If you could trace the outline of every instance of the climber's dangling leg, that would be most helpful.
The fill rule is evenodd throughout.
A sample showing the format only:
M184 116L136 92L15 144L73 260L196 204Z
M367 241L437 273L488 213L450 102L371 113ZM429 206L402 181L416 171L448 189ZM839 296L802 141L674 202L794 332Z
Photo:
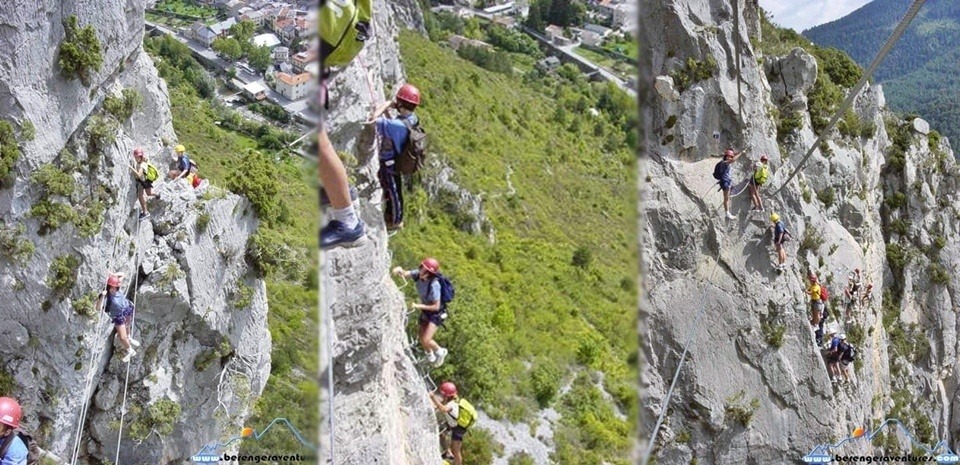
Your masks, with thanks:
M364 235L364 225L356 213L351 200L346 171L341 161L327 135L325 130L321 129L319 135L320 154L319 159L319 174L324 188L330 197L332 219L321 229L320 236L321 248L327 248L339 245L355 245Z

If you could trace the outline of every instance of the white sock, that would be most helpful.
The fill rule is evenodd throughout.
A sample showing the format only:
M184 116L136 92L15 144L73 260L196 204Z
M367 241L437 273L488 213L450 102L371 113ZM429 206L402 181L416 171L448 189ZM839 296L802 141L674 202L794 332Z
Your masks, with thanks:
M348 229L352 229L356 227L359 221L353 206L351 205L343 209L331 209L331 214L334 220L339 221L345 225Z

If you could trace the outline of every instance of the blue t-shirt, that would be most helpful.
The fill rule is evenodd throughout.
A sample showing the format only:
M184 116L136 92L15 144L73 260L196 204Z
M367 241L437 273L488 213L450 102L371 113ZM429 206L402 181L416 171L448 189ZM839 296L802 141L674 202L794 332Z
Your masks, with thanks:
M0 465L26 465L27 462L28 450L26 446L15 432L11 434L15 436L10 446L3 457L0 461ZM1 445L6 438L0 441Z
M439 280L435 279L424 281L419 280L419 269L410 271L411 278L415 280L418 293L422 304L432 304L440 300L441 292Z
M178 167L179 171L183 172L184 171L188 171L190 167L190 160L187 154L183 153L178 159Z
M723 160L721 167L721 177L720 182L727 184L732 183L730 172L731 172L730 164Z
M129 309L133 307L133 303L118 292L111 297L108 292L106 306L111 318L119 318Z
M412 113L405 117L401 116L395 119L381 117L376 119L377 133L393 143L385 143L381 146L380 155L380 159L384 161L393 159L402 152L409 138L409 130L404 120L411 126L416 126L418 123L418 117Z
M781 221L776 221L774 228L774 238L775 242L779 243L783 241L785 232L786 232L786 228Z
M839 347L842 340L838 337L834 337L831 341L830 347L830 351L836 351Z

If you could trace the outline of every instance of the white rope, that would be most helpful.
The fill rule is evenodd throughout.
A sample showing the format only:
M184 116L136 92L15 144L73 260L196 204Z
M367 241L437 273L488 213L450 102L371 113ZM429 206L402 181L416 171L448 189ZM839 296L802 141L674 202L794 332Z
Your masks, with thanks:
M134 272L135 274L134 281L133 312L130 317L130 322L127 335L128 341L133 340L133 334L138 292L139 272L139 265L142 254L140 248L140 242L141 238L140 231L140 226L143 220L139 218L136 229L136 251ZM119 422L116 453L114 463L116 465L120 465L119 455L120 453L121 441L127 396L130 370L130 365L132 358L131 356L126 363L126 370L122 400L121 408L120 410L121 414ZM132 344L129 350L133 350Z
M849 93L844 101L831 120L808 150L797 166L788 177L772 195L777 195L800 170L815 150L817 150L822 142L842 116L852 105L854 100L859 94L869 78L891 50L924 4L926 0L914 0L914 2L882 48L854 87Z

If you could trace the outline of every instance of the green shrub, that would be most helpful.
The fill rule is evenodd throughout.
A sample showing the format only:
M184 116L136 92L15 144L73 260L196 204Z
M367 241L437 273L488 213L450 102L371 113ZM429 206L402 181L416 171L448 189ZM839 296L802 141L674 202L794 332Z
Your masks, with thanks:
M818 76L813 88L808 96L808 108L811 118L811 124L815 133L820 134L825 129L830 119L836 111L843 99L843 93L839 86L832 82L822 66L818 70Z
M574 251L571 264L581 269L587 269L592 261L592 251L585 246L580 246Z
M244 284L243 282L238 282L235 291L232 293L233 307L237 309L243 309L247 308L251 305L254 292L253 288Z
M6 371L6 367L0 371L0 392L7 396L12 396L16 392L17 386L16 382L14 378L11 374Z
M776 348L782 347L783 341L783 336L785 332L785 326L780 324L772 324L764 321L761 325L761 330L763 333L767 343Z
M100 71L103 61L100 42L97 37L95 29L89 24L80 29L76 15L70 15L64 23L65 37L59 47L58 63L62 74L69 79L80 79L85 86L89 86L90 72Z
M106 98L103 105L105 110L120 121L126 121L132 116L134 112L142 106L143 98L137 90L132 88L122 89L121 96L117 96L111 95Z
M72 176L52 164L46 164L42 166L31 175L31 181L36 184L42 187L45 195L54 196L68 197L75 191L75 184Z
M90 152L98 154L104 154L106 150L116 141L117 125L115 121L101 116L93 116L87 128L89 135L88 145Z
M678 431L675 438L675 442L678 444L688 444L691 438L691 434L690 431L686 429L683 429Z
M822 235L812 227L808 227L804 232L804 235L799 245L799 250L808 250L816 253L823 244L824 243L824 239Z
M0 182L5 181L18 160L20 155L20 151L18 145L14 132L13 126L7 121L0 120Z
M929 272L931 281L936 284L944 285L948 285L950 282L950 275L947 271L945 267L939 263L934 262L929 265L928 272Z
M784 145L787 142L787 138L802 127L803 123L803 119L801 113L797 111L788 111L776 120L777 126L777 141Z
M21 131L20 136L21 140L28 141L34 140L36 134L36 130L34 124L28 119L24 118L21 124Z
M858 81L861 77L863 71L855 61L842 51L835 48L826 48L816 47L814 53L817 59L819 67L830 77L831 81L837 85L847 88L852 88Z
M494 456L498 456L502 454L503 450L503 445L498 442L488 430L474 427L470 431L471 440L462 442L462 453L464 457L470 457L471 463L492 463Z
M278 195L278 182L275 164L265 155L257 151L249 150L237 164L236 169L228 175L227 184L230 190L245 197L250 200L261 219L268 224L276 224L280 218L281 204Z
M848 109L837 123L837 128L841 135L845 137L856 137L860 136L863 126L857 114L852 109Z
M534 395L541 408L548 407L556 395L560 387L562 372L553 359L542 358L537 360L530 374L530 380Z
M54 294L64 297L75 286L77 270L80 264L80 259L73 255L65 254L55 258L49 267L48 276L46 283L52 290Z
M875 122L872 120L867 121L861 121L860 132L860 137L867 139L875 137L877 127Z
M896 192L891 195L884 198L884 202L892 209L896 210L903 206L907 204L907 199L906 195L901 192Z
M508 465L536 465L536 463L532 457L528 454L524 452L520 452L512 454L508 461Z
M725 416L725 420L735 420L744 427L748 427L753 415L760 406L760 400L755 398L748 402L745 402L745 392L742 390L727 399L724 408Z
M197 231L201 234L205 232L208 226L211 219L210 213L204 210L197 218L196 223Z
M285 124L290 122L291 118L288 112L278 105L271 103L261 103L253 103L247 106L247 108L254 112L262 115L272 120Z
M889 223L888 231L904 236L908 234L910 227L912 223L908 220L897 218Z
M95 305L98 295L98 291L92 291L82 295L82 296L76 299L73 299L71 303L72 307L77 314L89 317L92 317L96 315L98 310Z
M181 407L179 403L169 399L161 399L147 407L145 411L137 408L135 414L131 408L131 413L134 413L135 418L129 425L127 430L130 437L136 440L145 440L152 432L156 432L160 437L166 437L170 435L179 421L181 413Z
M248 241L246 252L247 259L262 276L270 276L285 277L292 280L299 280L306 270L306 251L290 245L288 239L280 232L267 228L260 227Z
M25 231L25 226L21 223L7 227L6 225L0 226L0 250L12 260L21 264L25 263L33 254L35 250L35 245L28 239L22 237Z
M78 210L74 220L74 224L79 235L86 238L93 237L101 231L102 226L105 216L106 205L97 198L88 202L82 209Z
M193 363L195 370L199 372L205 371L212 363L214 361L225 357L233 352L233 348L229 340L225 337L223 337L220 344L215 348L210 348L206 349L196 356Z
M825 206L827 209L833 206L835 199L835 189L832 187L828 188L828 189L818 192L817 197Z
M76 213L70 205L41 199L30 208L29 216L38 219L40 226L37 232L41 235L45 235L51 231L56 229L65 224L74 221L76 217Z
M688 57L684 67L675 71L670 74L674 81L676 89L681 93L697 82L707 79L712 78L717 70L717 64L715 60L712 56L708 55L706 59L702 61L697 60L692 57Z

